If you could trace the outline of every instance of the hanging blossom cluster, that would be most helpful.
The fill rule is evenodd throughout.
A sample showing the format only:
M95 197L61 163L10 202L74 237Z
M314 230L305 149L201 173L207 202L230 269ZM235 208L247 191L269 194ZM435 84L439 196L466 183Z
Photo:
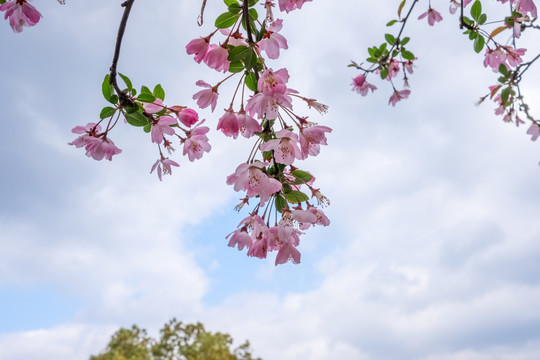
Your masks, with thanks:
M320 208L329 204L329 200L314 185L315 177L310 173L298 168L298 161L319 154L321 145L327 145L326 135L332 131L329 127L311 122L293 110L293 100L305 101L309 107L324 114L328 107L303 95L288 86L289 72L286 68L274 69L267 62L279 58L281 51L288 48L287 40L280 32L283 27L283 19L274 18L273 11L276 5L273 1L267 0L260 4L254 0L224 0L228 10L217 17L214 29L209 35L192 40L186 47L187 54L193 55L195 61L225 74L223 80L214 85L201 80L197 81L196 85L203 88L192 97L202 109L209 107L214 111L219 97L219 87L226 81L235 81L236 89L216 126L224 135L236 139L239 135L254 139L254 145L245 162L241 163L226 181L236 191L245 193L237 210L252 202L254 207L246 218L241 221L237 229L227 236L229 246L247 250L247 255L266 259L268 252L277 251L275 265L291 261L298 265L301 257L298 247L302 232L315 225L327 226L331 222ZM302 7L304 0L279 0L279 11L289 12ZM262 10L266 16L260 18L258 13Z
M519 126L523 124L528 124L527 132L534 142L540 135L540 120L533 118L529 111L529 107L521 93L520 84L523 75L536 60L540 59L540 53L526 63L523 59L527 49L516 47L517 40L525 30L540 29L535 23L537 19L537 8L533 0L496 0L510 9L509 15L500 21L487 22L488 18L482 9L482 1L476 0L468 9L470 16L464 16L464 10L473 0L450 0L449 12L454 15L460 9L460 25L473 44L474 51L480 53L485 50L483 64L498 74L497 83L489 87L489 92L479 100L479 104L489 97L496 105L495 114L502 116L503 121ZM393 106L401 100L408 98L410 94L408 76L413 73L413 64L417 59L414 54L405 48L411 38L402 35L406 24L419 0L409 1L410 5L405 16L402 16L407 0L402 0L398 8L398 18L386 23L389 27L401 22L401 27L397 35L385 34L385 42L380 45L368 48L369 56L366 60L369 66L352 62L349 66L363 71L353 79L352 90L364 96L378 88L367 81L367 76L372 73L379 75L381 79L386 80L391 84L393 90L388 102ZM428 9L418 16L418 20L426 19L429 25L433 26L443 19L442 15L428 3ZM403 89L397 90L393 80L401 74L403 81ZM509 34L505 42L498 41L499 34ZM490 25L495 28L486 29Z

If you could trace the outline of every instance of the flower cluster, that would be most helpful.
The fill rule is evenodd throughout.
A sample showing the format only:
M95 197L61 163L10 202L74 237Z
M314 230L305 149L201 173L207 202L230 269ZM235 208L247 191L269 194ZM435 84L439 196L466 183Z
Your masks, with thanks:
M275 19L272 10L275 6L273 0L266 0L262 6L267 15L261 20L255 8L257 1L225 1L228 7L226 12L218 16L215 23L216 27L209 35L192 40L186 45L186 51L195 61L219 72L227 73L221 81L214 85L200 80L195 84L203 89L192 96L201 108L210 107L214 112L219 96L219 87L226 81L237 81L236 90L228 106L217 122L216 128L226 136L236 139L240 135L246 138L255 138L255 144L246 161L240 164L226 180L235 190L246 193L237 207L238 211L255 198L255 206L248 217L241 221L237 230L229 234L229 246L247 250L247 255L265 259L268 252L277 251L276 265L285 263L290 260L296 264L300 262L299 242L301 234L311 226L319 225L328 226L330 221L319 207L328 205L329 201L314 185L315 176L297 167L297 161L319 154L321 145L327 145L326 135L332 131L329 127L316 124L297 114L293 109L293 100L298 99L322 113L327 112L327 107L313 99L302 96L288 85L290 77L287 68L273 69L266 62L279 58L281 51L288 49L287 39L279 32L283 29L283 19ZM303 7L304 0L279 0L279 10L287 12ZM220 35L221 40L213 42Z
M83 134L69 144L78 147L85 147L86 155L96 160L108 159L112 161L112 156L121 153L110 138L108 138L108 134L115 126L122 115L131 126L142 127L145 132L150 134L151 142L157 145L159 153L159 157L152 167L150 173L156 171L158 178L162 181L162 174L172 174L171 166L178 167L178 163L165 156L163 150L165 148L170 155L174 150L173 143L175 139L183 146L183 155L187 155L190 161L200 159L204 153L212 150L206 135L210 128L202 125L204 120L200 121L196 111L187 107L177 105L168 107L163 102L165 93L160 85L156 85L153 91L143 85L138 96L129 79L125 75L120 75L128 87L121 93L127 96L121 100L115 93L108 74L102 85L103 95L114 107L107 106L102 109L99 123L90 123L85 126L77 126L71 130L75 134ZM108 118L106 129L102 131L101 122Z
M499 74L498 82L489 88L489 93L481 98L480 103L489 97L497 104L494 114L502 116L505 122L514 123L518 126L525 123L525 117L530 123L528 134L532 135L532 141L536 140L540 124L540 120L536 120L529 114L529 106L525 103L519 87L523 74L540 56L536 56L529 62L523 61L527 49L516 47L516 41L525 29L540 29L537 25L533 24L537 16L537 8L532 0L496 0L503 4L510 2L511 13L504 20L487 22L488 17L482 10L482 4L480 0L473 1L469 0L450 0L450 13L455 14L457 10L470 5L470 17L466 16L460 17L460 26L465 29L464 33L473 41L474 52L480 53L485 49L483 65ZM382 79L390 80L393 90L388 103L394 106L402 99L406 99L410 94L410 89L397 90L392 80L402 71L403 75L404 87L408 87L408 81L407 74L412 74L413 61L416 59L413 54L403 48L411 38L402 36L404 28L417 2L413 1L404 17L400 16L407 1L403 0L398 9L398 19L391 20L386 26L391 26L397 23L402 24L397 36L390 34L385 34L385 43L368 49L369 55L367 62L372 64L368 67L352 62L350 66L362 70L363 73L353 78L352 90L364 96L378 87L365 81L369 73L379 74ZM442 15L429 4L427 10L418 17L419 20L426 18L430 27L443 20ZM498 42L496 36L511 29L511 44ZM488 32L486 25L504 23Z

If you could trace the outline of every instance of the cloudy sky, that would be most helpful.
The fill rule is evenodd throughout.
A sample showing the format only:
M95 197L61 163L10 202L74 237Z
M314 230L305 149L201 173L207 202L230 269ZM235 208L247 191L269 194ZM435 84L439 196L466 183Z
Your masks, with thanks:
M117 27L122 11L117 0L69 1L62 7L54 1L35 0L44 17L36 27L14 35L6 22L1 22L2 72L0 83L3 138L0 151L0 360L82 360L101 351L115 330L135 323L154 334L172 316L187 322L202 321L210 330L229 332L239 342L249 338L256 355L266 360L321 359L396 360L532 360L540 357L540 187L540 144L531 142L525 128L506 124L493 115L493 104L473 105L495 80L448 12L447 1L431 1L446 19L431 29L425 20L410 24L411 48L419 58L411 83L412 97L393 108L387 105L391 90L387 83L374 82L380 88L366 99L351 91L350 82L357 73L346 66L351 59L363 61L367 47L382 42L386 22L394 16L398 1L375 2L315 0L285 18L283 32L290 46L271 67L289 69L291 87L330 106L329 114L306 113L311 119L334 129L319 157L305 161L304 167L315 174L322 191L332 200L326 211L332 222L330 227L311 229L301 239L302 264L274 266L274 255L260 261L228 247L225 238L248 213L232 210L240 197L224 181L246 157L253 144L245 139L234 141L213 130L228 101L224 87L216 113L200 111L210 125L213 151L194 164L177 153L181 166L162 182L148 172L158 155L148 136L137 128L119 125L111 136L123 152L111 161L94 161L67 143L75 139L70 128L95 121L104 105L100 85L110 66ZM223 75L194 62L184 51L188 40L211 33L214 17L225 10L221 1L208 1L205 26L196 26L200 1L174 0L136 0L128 26L119 67L137 86L163 84L167 102L196 107L192 97L199 79L215 84ZM530 81L523 87L532 105L540 95L538 84ZM421 3L415 17L427 9L427 3ZM523 45L539 42L525 35ZM540 73L533 68L528 75L537 79Z

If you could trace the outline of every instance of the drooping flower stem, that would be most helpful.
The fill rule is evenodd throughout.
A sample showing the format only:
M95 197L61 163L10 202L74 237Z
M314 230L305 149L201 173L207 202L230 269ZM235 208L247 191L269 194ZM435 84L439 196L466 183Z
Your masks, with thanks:
M119 58L122 41L124 34L128 18L132 7L135 0L127 0L120 5L124 7L124 11L119 27L116 41L115 50L112 63L110 70L110 82L113 86L116 92L119 97L120 103L124 106L132 106L133 104L129 97L120 89L117 83L117 66Z

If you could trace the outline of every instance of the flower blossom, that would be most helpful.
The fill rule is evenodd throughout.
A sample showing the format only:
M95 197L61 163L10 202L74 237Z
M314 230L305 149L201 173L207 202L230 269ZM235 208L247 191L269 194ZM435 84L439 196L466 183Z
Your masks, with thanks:
M260 147L261 151L269 151L274 150L274 159L279 163L287 165L291 165L295 159L302 159L303 157L302 153L298 145L298 136L294 133L286 129L282 129L276 133L277 139L270 140L264 143Z
M187 154L190 161L192 162L196 159L200 159L203 155L204 152L208 152L211 150L211 146L208 142L208 138L205 134L209 131L209 127L197 127L205 121L203 120L200 124L187 133L188 137L184 140L183 155Z
M229 108L222 117L218 120L217 130L221 130L226 136L233 137L235 140L238 136L239 130L239 122L237 117L232 108Z
M533 122L527 131L527 134L531 135L531 141L536 141L537 139L540 135L540 127L537 123Z
M4 19L9 19L10 26L12 27L13 31L18 33L22 32L23 26L33 26L37 24L42 16L40 12L34 7L28 3L28 0L16 0L12 1L8 1L0 5L0 11L5 11Z
M175 131L170 125L177 124L177 121L173 118L169 116L163 116L153 121L151 129L151 138L152 142L159 144L163 141L164 134L170 135L174 135Z
M258 88L259 92L251 97L248 101L245 109L252 115L256 114L261 119L266 116L269 119L277 119L279 107L282 106L288 108L292 108L291 98L288 94L297 92L287 88L286 83L288 82L289 76L286 69L281 69L275 72L271 69L266 69L261 75L258 81Z
M297 9L301 9L302 5L306 2L312 0L279 0L279 3L280 11L286 11L287 13L293 10Z
M188 55L194 55L194 59L197 63L201 63L204 59L210 47L209 42L209 37L203 38L195 39L189 42L186 46L186 50Z
M282 35L277 33L282 29L282 19L278 19L267 27L262 39L259 41L258 45L261 49L265 51L270 59L277 59L280 53L280 49L288 49L287 40Z
M451 14L455 14L456 10L461 7L461 3L459 1L455 0L451 0L450 2L450 6L449 10ZM463 6L465 7L473 0L464 0L463 2Z
M366 77L364 74L360 74L362 75L359 75L353 79L353 83L351 85L353 86L352 90L355 91L365 97L368 93L370 89L373 93L373 91L377 89L377 87L371 84L366 81Z
M90 137L86 139L86 144L85 148L87 156L91 157L96 160L101 160L105 158L110 161L112 161L112 156L116 155L122 152L122 150L116 147L113 141L109 139L104 135L100 138L94 137Z
M300 143L302 155L302 159L308 158L308 155L315 156L319 155L320 149L320 145L327 145L325 133L332 132L332 129L328 127L319 125L317 125L304 128L300 129L299 141Z
M199 121L198 114L195 110L189 108L185 108L180 111L176 113L178 120L183 124L188 127L190 127L196 123Z
M435 22L439 22L443 19L440 13L430 7L429 8L429 9L418 17L419 20L422 19L427 16L429 26L434 26Z
M162 181L162 173L166 175L168 174L172 174L171 166L179 167L180 165L174 161L168 158L164 158L162 154L161 158L156 161L152 167L150 173L155 172L153 171L157 169L157 174L160 181Z
M208 51L203 60L209 67L218 71L227 72L229 68L230 62L228 59L229 54L226 45L219 45L213 44Z
M237 113L237 117L239 128L239 132L246 138L250 138L256 132L261 132L262 128L258 121L252 117L245 113L246 112L242 109Z
M389 100L389 105L390 103L393 107L399 101L403 99L405 99L409 97L411 91L407 89L399 91L395 90L394 91Z
M108 139L105 133L99 134L101 127L95 123L89 123L85 126L77 126L71 130L76 134L83 134L67 145L75 145L78 148L85 147L86 153L87 156L99 161L105 158L110 161L112 160L112 156L116 155L122 152L121 149L117 148L112 140Z
M242 190L246 191L248 197L252 197L259 196L262 204L269 200L270 196L282 189L282 184L277 180L266 175L261 169L266 167L265 163L258 161L251 164L243 163L238 166L234 173L227 177L227 185L234 185L234 190L238 191Z
M154 114L159 112L164 109L163 103L163 99L156 98L156 100L152 103L143 103L143 107L144 111L148 114Z
M207 88L194 94L192 98L197 101L197 105L201 108L205 108L211 106L212 113L217 105L218 94L217 90L217 86L213 87L209 84L199 79L196 83L197 86Z

